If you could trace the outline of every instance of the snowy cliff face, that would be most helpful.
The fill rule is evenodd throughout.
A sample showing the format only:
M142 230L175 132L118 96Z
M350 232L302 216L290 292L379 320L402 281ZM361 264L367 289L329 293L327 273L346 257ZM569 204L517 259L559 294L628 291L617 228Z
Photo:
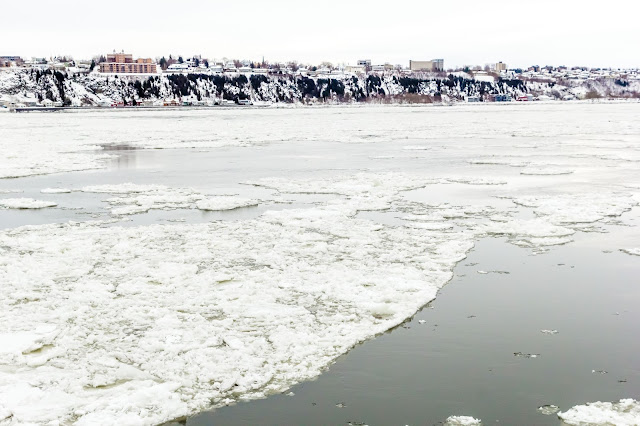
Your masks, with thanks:
M515 79L492 82L480 81L452 75L446 78L418 78L395 74L356 76L314 77L294 76L178 74L146 77L69 74L57 71L17 70L0 74L0 100L19 102L33 100L42 103L47 100L75 106L108 104L122 102L129 104L145 102L150 103L172 101L209 103L224 100L244 100L292 103L302 103L371 101L385 103L425 103L462 100L472 95L486 100L490 95L505 94L514 97L530 94L558 99L613 97L638 97L640 90L640 82L605 79L579 82L574 81L545 82Z

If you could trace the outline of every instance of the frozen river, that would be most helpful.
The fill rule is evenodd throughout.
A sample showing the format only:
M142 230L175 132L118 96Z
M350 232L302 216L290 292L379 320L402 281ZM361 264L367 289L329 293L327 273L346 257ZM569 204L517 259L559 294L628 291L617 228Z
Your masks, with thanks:
M159 424L243 400L253 400L189 418L186 424L391 424L435 424L452 415L471 415L487 423L560 424L556 414L543 415L537 407L554 404L563 412L578 404L640 397L640 363L638 359L640 248L640 103L537 103L442 107L335 107L331 108L76 112L49 114L2 114L0 125L0 424L75 422L79 424ZM621 407L597 407L599 416L626 415ZM582 407L565 415L568 422L593 413Z

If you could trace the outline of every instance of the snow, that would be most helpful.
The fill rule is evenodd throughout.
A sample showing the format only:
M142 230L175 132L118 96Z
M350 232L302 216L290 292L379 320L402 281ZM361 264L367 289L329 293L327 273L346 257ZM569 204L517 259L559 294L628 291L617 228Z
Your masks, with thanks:
M599 425L606 426L614 425L619 426L637 426L640 422L640 403L633 399L622 399L618 402L594 402L576 406L565 412L558 413L558 416L562 419L565 424L576 426L586 426L584 425L597 426Z
M479 426L482 424L481 420L468 416L449 416L445 421L444 426Z
M58 203L47 201L37 200L30 198L9 198L7 199L0 199L0 207L11 209L38 209L50 207L55 207Z

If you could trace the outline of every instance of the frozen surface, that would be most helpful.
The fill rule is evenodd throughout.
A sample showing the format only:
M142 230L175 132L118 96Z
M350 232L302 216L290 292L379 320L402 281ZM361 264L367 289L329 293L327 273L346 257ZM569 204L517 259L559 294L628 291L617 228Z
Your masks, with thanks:
M447 234L431 235L410 232L404 228L388 228L352 218L334 208L269 212L256 220L241 222L125 228L105 228L88 224L21 228L0 234L0 277L4 285L0 318L6 350L0 354L0 362L11 367L0 372L0 399L19 422L76 421L89 424L98 419L107 423L134 421L156 423L194 412L237 396L252 397L286 389L291 383L314 377L333 359L357 343L400 323L436 294L437 289L450 279L452 266L473 246L471 241Z
M201 210L216 211L229 210L258 205L259 201L231 195L207 196L190 188L172 188L161 185L139 185L131 183L122 184L89 186L81 188L79 191L93 193L118 194L117 197L106 198L105 202L109 204L109 209L114 216L123 216L144 213L153 209L162 210L185 209L192 209L196 208Z
M452 276L452 270L480 237L505 237L510 243L538 252L571 242L580 231L603 232L640 203L638 125L627 105L604 110L582 105L545 114L534 104L525 111L509 105L491 113L461 106L454 109L393 108L272 110L164 112L104 112L61 115L3 115L0 123L7 137L0 140L0 178L106 167L123 151L146 148L212 150L223 156L232 146L238 159L246 150L255 156L272 146L293 169L287 174L275 166L248 162L245 173L225 182L226 170L207 169L218 188L199 184L196 174L186 183L161 178L110 184L45 182L35 188L55 200L91 198L116 217L175 209L225 210L264 203L257 195L218 195L240 184L249 191L273 193L270 200L283 201L307 197L305 208L271 211L244 220L127 227L103 223L80 222L25 227L0 231L0 418L16 423L155 424L233 401L265 396L317 375L352 346L403 322L429 301ZM308 146L325 144L330 155L316 156L307 153ZM504 265L493 265L478 274L503 274ZM567 136L568 123L584 133ZM515 357L535 358L538 354L516 352ZM22 188L18 180L0 192ZM638 249L624 248L625 253L638 254Z
M11 209L38 209L50 207L54 207L58 204L54 202L40 200L36 200L31 198L10 198L6 199L0 199L0 207Z
M214 211L227 210L231 210L244 207L256 206L260 203L255 200L245 198L229 196L214 196L201 200L196 203L196 207L201 210L209 210Z
M640 403L633 399L623 399L618 402L597 402L576 406L565 412L558 413L558 415L567 425L582 426L637 426L640 422Z

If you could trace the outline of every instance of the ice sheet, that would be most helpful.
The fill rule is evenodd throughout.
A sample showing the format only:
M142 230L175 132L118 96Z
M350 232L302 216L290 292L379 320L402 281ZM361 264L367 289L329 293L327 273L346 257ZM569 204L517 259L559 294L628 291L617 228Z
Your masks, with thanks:
M49 201L40 200L36 200L31 198L9 198L5 199L0 199L0 207L11 209L38 209L50 207L55 207L57 203Z
M640 422L640 403L633 399L622 399L618 402L597 402L580 405L574 407L565 412L559 412L558 415L566 424L577 426L608 426L612 425L621 426L637 426Z

